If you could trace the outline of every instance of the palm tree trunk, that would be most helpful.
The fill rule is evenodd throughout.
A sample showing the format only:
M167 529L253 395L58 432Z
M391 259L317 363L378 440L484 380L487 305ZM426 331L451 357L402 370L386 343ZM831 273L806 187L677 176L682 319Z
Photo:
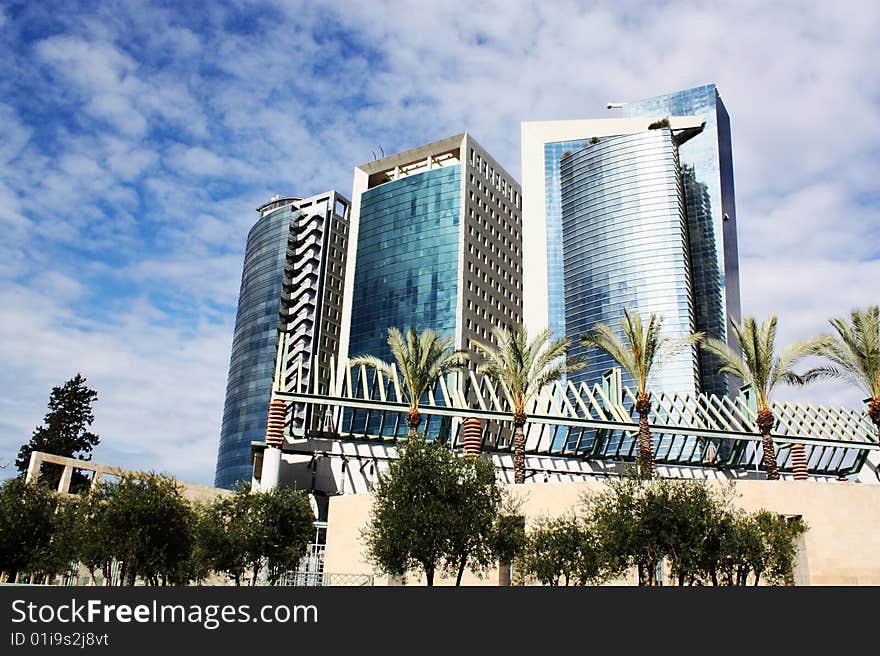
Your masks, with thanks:
M636 409L639 415L638 446L638 460L639 476L642 478L649 478L653 477L655 471L655 467L651 433L648 420L651 407L650 395L642 391L638 396L636 402Z
M803 444L793 444L791 449L792 453L792 462L793 476L795 480L806 480L809 478L805 448Z
M761 433L764 452L764 456L763 460L767 475L767 480L778 480L780 476L777 464L773 442L770 433L775 422L775 418L771 410L764 408L758 411L756 422Z
M418 408L411 408L408 413L406 420L406 424L410 429L410 434L416 434L421 421L421 416Z
M515 428L514 437L514 484L522 484L525 482L525 437L523 428L526 418L524 413L516 413L514 416L514 424Z
M874 397L868 407L868 415L877 428L878 432L878 442L880 442L880 397Z

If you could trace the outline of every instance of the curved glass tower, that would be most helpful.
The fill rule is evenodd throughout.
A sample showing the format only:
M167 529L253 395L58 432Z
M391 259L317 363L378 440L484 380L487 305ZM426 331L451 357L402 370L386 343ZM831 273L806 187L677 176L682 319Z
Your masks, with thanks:
M569 374L573 382L599 383L605 371L617 366L606 353L580 346L579 337L600 321L617 328L625 307L644 315L654 312L664 315L664 333L672 337L694 333L695 321L687 222L677 147L670 129L653 129L630 134L593 139L577 151L564 154L561 161L562 249L565 274L565 331L572 344L572 355L588 355L588 368ZM656 388L686 393L700 392L698 364L691 348L665 360L651 384Z
M251 481L250 442L264 439L278 333L281 296L291 219L296 209L292 203L300 199L288 198L275 201L278 207L264 206L263 215L249 231L233 339L215 478L216 487L230 488L239 480Z

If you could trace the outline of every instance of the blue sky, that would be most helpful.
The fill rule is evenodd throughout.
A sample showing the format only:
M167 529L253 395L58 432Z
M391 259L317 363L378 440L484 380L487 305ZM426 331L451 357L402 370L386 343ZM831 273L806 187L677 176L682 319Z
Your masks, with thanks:
M779 312L782 340L822 331L827 317L880 300L880 191L880 76L876 75L880 10L875 2L734 2L380 2L88 3L0 1L0 466L11 460L45 413L49 389L81 371L100 393L95 429L103 438L94 459L127 467L157 469L194 482L212 482L245 236L258 206L274 194L310 195L334 188L350 196L353 167L382 147L387 154L467 130L518 178L520 122L526 120L602 117L608 100L624 101L716 82L732 118L744 312L758 316ZM860 395L839 386L823 385L783 396L826 403L856 403Z

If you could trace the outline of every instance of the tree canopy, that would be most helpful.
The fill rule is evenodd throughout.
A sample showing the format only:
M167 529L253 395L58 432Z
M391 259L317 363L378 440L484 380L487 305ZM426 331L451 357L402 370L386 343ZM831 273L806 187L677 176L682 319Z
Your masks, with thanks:
M21 447L15 465L22 476L27 471L31 453L37 451L68 457L90 460L92 449L100 443L100 437L89 430L94 418L92 403L98 400L98 393L86 385L86 379L78 372L75 377L69 380L59 387L53 387L48 404L48 411L44 418L44 424L35 429L29 442ZM53 487L57 486L61 473L57 467L44 467L41 473L40 480ZM83 488L88 481L80 472L74 472L71 487L72 491Z
M368 558L384 573L402 577L410 570L420 568L424 573L428 585L433 585L436 572L444 568L455 573L458 583L466 566L477 571L493 560L492 546L496 519L501 502L501 492L496 483L493 464L474 458L459 458L445 446L412 434L401 447L399 457L386 472L381 473L375 489L369 524L364 532Z

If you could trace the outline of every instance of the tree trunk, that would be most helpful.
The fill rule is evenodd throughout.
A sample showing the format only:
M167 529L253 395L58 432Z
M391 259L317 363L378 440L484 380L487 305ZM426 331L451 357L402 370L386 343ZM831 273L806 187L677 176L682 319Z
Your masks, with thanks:
M514 424L515 428L514 439L514 484L523 484L525 481L525 437L523 427L525 423L525 415L520 416L514 415Z
M880 442L880 397L873 398L868 408L868 415L877 428L878 432L878 442Z
M794 480L806 480L809 478L806 453L805 448L803 444L793 444L791 448L791 452L793 476Z
M433 586L434 582L434 568L432 567L424 566L426 579L426 586Z
M511 586L511 561L503 561L499 563L499 575L498 586Z
M258 562L253 566L252 571L253 575L250 583L251 587L255 587L259 572L261 568Z
M466 566L467 558L466 553L461 559L459 565L457 573L456 581L455 585L460 587L463 574Z
M410 408L406 419L406 423L410 430L410 435L418 433L418 427L421 421L421 416L418 408Z
M638 462L639 476L644 479L653 478L655 471L655 467L651 432L649 426L649 415L651 408L651 404L650 395L642 391L638 396L636 402L636 409L639 415L638 446Z
M775 422L774 416L771 410L764 408L759 411L757 417L756 422L762 436L762 441L764 452L763 460L768 480L778 480L780 477L776 459L774 446L770 433Z

